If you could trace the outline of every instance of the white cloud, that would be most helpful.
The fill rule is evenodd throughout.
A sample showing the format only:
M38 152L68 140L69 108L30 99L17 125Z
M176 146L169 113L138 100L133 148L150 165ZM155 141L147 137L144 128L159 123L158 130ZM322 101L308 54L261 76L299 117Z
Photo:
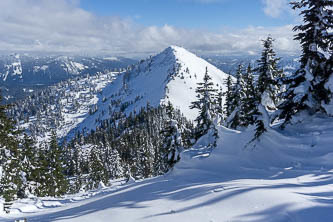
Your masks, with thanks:
M180 45L197 52L206 53L229 53L254 52L260 49L260 39L266 38L269 33L276 39L276 48L284 52L296 51L299 45L292 40L293 34L291 30L291 26L286 26L274 28L252 27L241 30L226 31L222 33L205 32L201 30L177 28L169 25L165 25L161 27L153 26L148 27L137 24L130 20L113 17L100 17L79 8L78 0L0 0L0 8L4 9L0 15L0 50L11 51L31 51L54 52L85 53L95 54L99 53L108 54L136 54L134 53L146 54L157 52L172 44Z
M289 0L262 0L264 4L264 10L265 14L271 17L275 18L279 17L284 13L290 10L289 7L288 2L289 4Z

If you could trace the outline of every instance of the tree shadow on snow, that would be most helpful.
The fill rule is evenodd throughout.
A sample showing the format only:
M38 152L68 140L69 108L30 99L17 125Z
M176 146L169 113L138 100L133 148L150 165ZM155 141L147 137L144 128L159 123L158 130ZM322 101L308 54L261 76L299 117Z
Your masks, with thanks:
M275 189L284 188L290 188L296 191L300 188L313 187L333 184L333 179L330 173L326 176L312 182L296 183L282 182L279 184L273 184L263 182L258 184L248 184L241 182L239 186L237 180L249 178L236 175L232 180L226 179L222 177L212 177L212 175L187 178L180 176L162 176L123 186L119 189L108 193L103 193L103 197L95 197L82 202L82 205L67 209L60 209L55 212L48 212L44 215L35 216L31 215L27 217L29 222L55 221L72 219L91 214L101 211L119 208L135 209L150 208L147 202L161 199L170 200L178 202L184 202L183 208L175 209L165 209L161 212L152 215L148 215L143 218L151 218L180 213L219 203L223 206L223 202L228 199L252 191L261 189L274 191ZM305 218L316 215L320 216L321 221L329 221L325 218L333 218L333 196L333 192L324 193L300 194L309 197L313 201L322 204L322 207L317 206L315 207L291 212L287 211L290 206L286 205L276 206L274 208L241 216L239 220L257 221L256 218L260 221L290 221L290 218ZM208 200L192 205L189 201L209 195ZM281 220L277 218L268 217L273 214L279 215L281 211ZM263 178L257 178L268 181L271 179ZM112 218L112 214L110 214L110 221ZM80 204L79 200L76 204ZM93 198L100 198L95 200Z

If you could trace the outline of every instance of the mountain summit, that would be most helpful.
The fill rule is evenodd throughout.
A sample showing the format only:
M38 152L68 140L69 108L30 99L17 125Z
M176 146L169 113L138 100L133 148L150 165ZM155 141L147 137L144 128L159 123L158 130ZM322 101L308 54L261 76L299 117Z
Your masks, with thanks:
M126 72L102 74L94 77L87 77L56 85L54 95L67 95L68 98L58 100L56 115L58 115L56 127L58 137L70 140L78 132L89 132L101 126L102 121L114 116L115 112L121 112L128 114L134 111L138 111L143 107L149 105L155 107L161 104L165 104L169 101L178 109L190 120L194 120L198 115L198 111L194 109L189 108L192 102L197 100L195 91L198 83L203 82L203 78L207 67L209 75L217 88L221 87L225 92L224 80L229 76L214 66L181 47L171 46L158 54L129 67ZM44 115L43 126L39 126L39 128L49 129L52 125L52 118ZM42 140L48 139L42 132L41 135L36 135ZM24 127L29 125L34 126L36 122L31 122ZM39 113L38 116L43 116L43 113ZM51 105L49 109L53 109Z
M132 66L129 70L112 83L114 92L118 95L118 99L125 103L130 104L126 110L128 112L140 109L148 104L155 106L165 103L169 101L185 115L189 119L193 120L198 116L198 111L189 108L192 102L196 100L196 95L195 90L198 83L202 82L207 67L209 75L212 77L212 81L216 84L216 88L221 88L225 91L226 89L223 82L229 76L203 59L181 47L175 46L170 46L157 55L141 61L137 64Z

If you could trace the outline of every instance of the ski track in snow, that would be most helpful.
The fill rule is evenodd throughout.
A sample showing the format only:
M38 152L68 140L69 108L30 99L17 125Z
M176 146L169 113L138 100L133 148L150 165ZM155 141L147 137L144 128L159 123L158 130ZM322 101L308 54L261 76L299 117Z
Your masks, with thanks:
M120 181L115 181L111 187L106 189L87 193L68 196L63 199L42 198L33 204L27 200L21 200L13 206L13 214L8 215L0 214L0 221L11 221L26 217L29 222L56 221L97 221L129 222L134 221L164 222L169 221L215 222L228 221L272 221L276 222L291 221L311 222L316 221L331 221L333 217L333 152L332 148L333 138L333 119L316 117L308 119L306 122L288 126L283 132L278 129L270 130L263 136L261 141L244 147L254 134L252 129L242 132L235 131L220 127L218 145L209 155L201 156L204 150L200 148L194 148L182 154L182 161L176 165L175 169L163 176L125 184ZM36 213L22 213L30 209Z

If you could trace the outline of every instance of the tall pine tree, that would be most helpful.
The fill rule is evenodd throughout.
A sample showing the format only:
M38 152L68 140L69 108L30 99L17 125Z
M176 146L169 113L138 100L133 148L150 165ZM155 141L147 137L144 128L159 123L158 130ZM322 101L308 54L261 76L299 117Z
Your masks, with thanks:
M63 156L64 152L58 144L55 132L52 132L51 139L49 143L49 148L47 157L49 165L48 170L49 170L48 183L48 196L59 196L63 195L67 192L68 188L68 183L67 179L64 174L65 170L64 168L65 164L63 160Z
M331 52L332 48L332 36L330 33L333 27L332 9L333 5L333 1L329 0L299 0L291 3L293 9L300 9L302 10L300 14L303 18L303 24L294 27L294 31L298 33L295 36L295 40L299 40L302 48L301 63L300 69L292 76L285 79L284 83L288 85L287 91L284 94L284 101L279 107L281 110L279 117L285 120L283 126L291 121L292 117L301 111L306 111L310 114L323 111L323 104L328 103L331 92L325 87L325 85L333 71L327 68L328 58L326 58L324 53Z
M15 128L13 120L9 119L6 113L8 106L6 105L0 105L0 153L1 151L0 160L0 165L2 168L2 174L0 186L0 192L6 202L8 202L18 198L20 192L22 192L23 185L22 170L20 160L18 132Z
M236 74L236 82L233 86L232 92L231 103L231 108L232 112L231 113L228 117L227 119L227 123L228 127L235 129L240 126L242 125L241 120L241 101L243 97L244 99L244 88L243 69L243 65L239 64Z
M165 169L166 171L174 166L180 159L180 154L182 150L182 140L181 135L179 131L178 124L174 117L174 109L172 105L169 101L165 108L167 117L167 121L165 123L164 129L162 132L163 137L164 137L162 145L163 147L162 151L164 156L164 162L166 165Z
M234 98L233 89L233 83L231 75L228 75L227 79L225 80L225 84L227 88L227 90L228 91L224 92L225 99L224 110L224 117L225 119L230 116L233 111L236 108L233 105L233 96Z
M195 138L198 139L202 136L208 133L208 131L214 131L210 133L212 133L215 138L217 137L217 131L214 124L214 118L216 117L215 108L215 104L214 99L216 95L217 91L214 87L214 83L210 80L212 80L208 73L208 69L206 66L206 71L204 77L203 82L199 83L196 89L197 97L197 101L192 102L191 109L199 109L199 115L195 121L197 125L196 128L196 133Z
M257 93L255 88L253 76L253 71L251 65L250 63L243 77L244 81L243 93L243 97L241 99L241 121L244 127L254 124L256 119L258 115L258 109L257 107L260 101L259 101Z
M280 80L283 75L283 71L277 68L277 66L280 59L276 57L276 54L273 49L273 41L272 37L268 36L266 40L263 40L263 46L264 48L261 55L261 58L257 61L258 65L255 71L258 75L257 90L259 95L261 95L261 102L264 107L269 110L275 110L278 103L278 95L280 92L279 78Z

